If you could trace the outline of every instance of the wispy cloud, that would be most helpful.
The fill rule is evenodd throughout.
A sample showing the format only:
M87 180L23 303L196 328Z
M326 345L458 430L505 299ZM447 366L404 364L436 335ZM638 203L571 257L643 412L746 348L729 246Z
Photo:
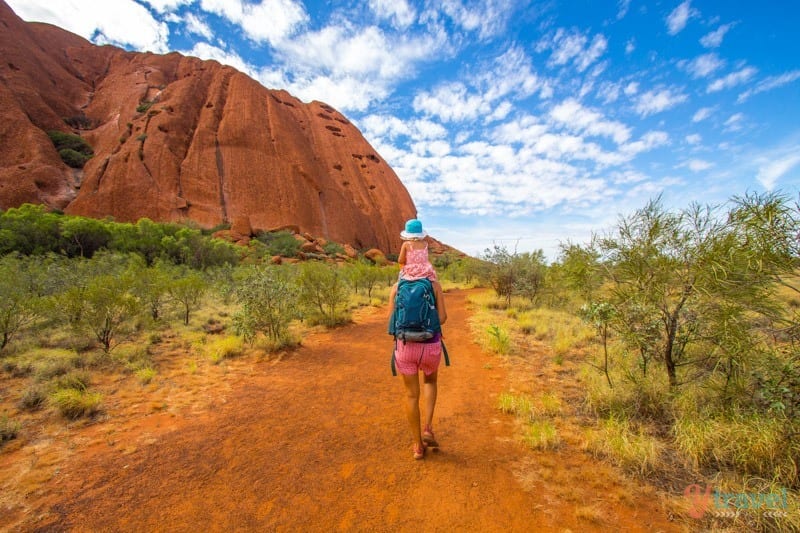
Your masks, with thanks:
M704 120L711 116L713 112L713 108L709 107L704 107L696 111L691 120L696 123Z
M688 96L679 90L671 88L664 88L662 89L656 89L648 91L639 95L635 104L635 111L643 117L667 110L688 100Z
M589 36L577 30L567 30L560 27L554 34L539 41L536 47L537 52L542 52L546 50L551 50L551 55L548 62L549 66L563 66L569 63L573 63L578 71L582 72L603 55L607 48L607 39L601 34L597 34L590 40Z
M715 30L710 32L703 36L700 40L701 45L707 48L716 48L720 46L727 32L735 26L734 22L728 24L724 24Z
M400 29L405 29L415 22L417 15L415 9L405 0L369 0L369 5L372 10L377 16L391 21L396 28Z
M719 58L716 53L711 53L703 54L690 61L682 63L688 72L695 78L702 78L707 77L714 72L725 65L725 61Z
M439 10L444 13L456 24L464 30L477 33L480 39L484 39L501 34L505 31L509 20L514 11L514 0L468 0L464 2L455 0L442 0L439 4Z
M590 136L602 136L611 138L616 144L621 144L629 140L631 136L631 129L622 123L605 119L601 113L583 106L576 99L568 99L552 108L550 112L551 119L570 130Z
M704 160L698 159L692 159L687 162L686 165L691 171L696 173L704 171L709 169L713 167L713 163Z
M720 90L728 89L747 82L758 72L756 68L748 66L737 71L733 72L722 78L717 79L708 85L707 90L708 93L722 91Z
M724 128L726 131L733 132L741 130L743 127L743 122L745 118L744 113L737 113L730 116L724 123Z
M686 26L690 18L699 14L696 10L691 7L690 0L686 0L675 8L666 18L666 23L669 35L675 35L683 30Z
M761 160L759 169L756 178L767 190L772 190L780 179L794 168L800 165L800 146L793 146L787 152L780 154L773 154L774 159Z
M740 94L737 99L737 103L742 103L751 97L757 94L778 88L793 82L800 78L800 70L794 70L778 76L772 76L765 79L756 84L756 86Z
M628 11L630 6L631 0L618 0L618 8L617 19L620 20L625 17Z

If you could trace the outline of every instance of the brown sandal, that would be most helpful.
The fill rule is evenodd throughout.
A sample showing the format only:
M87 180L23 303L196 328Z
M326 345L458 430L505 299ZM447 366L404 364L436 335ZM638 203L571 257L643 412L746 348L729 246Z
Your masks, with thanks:
M419 445L421 444L414 444L413 449L413 456L415 460L423 459L425 454L426 447L425 444Z
M427 425L422 433L422 439L423 443L427 446L436 448L439 446L431 427Z

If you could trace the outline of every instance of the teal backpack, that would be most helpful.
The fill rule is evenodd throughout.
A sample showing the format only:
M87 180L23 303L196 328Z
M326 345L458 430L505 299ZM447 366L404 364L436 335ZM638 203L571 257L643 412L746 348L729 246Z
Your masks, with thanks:
M388 333L394 336L396 342L422 342L432 338L437 333L441 332L441 327L435 301L435 294L430 280L424 278L417 280L399 280L396 293L394 310L389 323ZM396 375L394 348L392 354L391 366L393 375ZM443 342L442 345L446 365L449 366L449 358Z

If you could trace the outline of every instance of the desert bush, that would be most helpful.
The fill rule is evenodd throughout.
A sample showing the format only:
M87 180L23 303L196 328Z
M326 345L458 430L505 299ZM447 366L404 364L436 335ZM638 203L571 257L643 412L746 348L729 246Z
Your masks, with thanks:
M641 428L634 428L626 418L612 417L601 421L599 429L586 433L585 447L591 452L597 455L606 457L627 471L643 476L657 472L663 471L665 463L664 454L664 445L659 439L648 434Z
M198 308L207 289L207 284L200 273L183 268L177 268L172 270L173 274L173 278L171 282L168 286L167 291L171 298L181 306L184 324L188 325L191 310Z
M40 409L45 403L47 399L47 393L45 387L41 385L33 385L24 390L19 402L19 406L23 409L32 411Z
M512 344L508 331L496 324L492 324L486 329L489 347L495 352L501 355L506 355L511 352Z
M234 329L247 340L252 343L258 333L264 334L274 342L287 340L289 323L298 316L298 288L289 278L287 270L283 270L278 267L253 267L245 272L236 289L236 297L241 306L239 311L233 317Z
M19 423L12 420L5 414L0 415L0 443L16 438L17 435L21 427Z
M144 385L150 383L157 373L155 369L151 367L146 367L136 370L134 373L137 378Z
M57 389L50 395L49 400L60 413L65 417L71 419L76 419L85 416L91 416L99 412L102 401L102 394L72 388Z
M550 420L533 420L526 425L523 434L523 440L530 448L540 450L551 450L557 448L560 443L560 438L554 423Z
M244 347L242 338L235 336L228 336L216 339L206 344L206 352L214 364L217 364L223 360L238 357L244 352Z
M291 232L285 231L280 231L276 232L261 232L256 235L256 239L266 245L266 253L273 256L277 255L285 257L295 257L299 251L301 245L298 239Z
M345 322L347 318L344 313L348 300L345 281L341 271L335 267L330 267L321 263L314 262L301 264L297 278L300 302L307 308L309 321L324 324L330 328Z
M0 350L4 349L14 336L18 334L23 328L33 323L40 314L41 307L39 299L28 284L25 273L28 269L28 265L31 261L12 255L0 257Z

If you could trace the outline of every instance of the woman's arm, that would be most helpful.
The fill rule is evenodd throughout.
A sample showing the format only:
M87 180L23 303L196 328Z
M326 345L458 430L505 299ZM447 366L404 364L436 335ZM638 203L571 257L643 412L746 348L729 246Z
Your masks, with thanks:
M395 306L395 299L398 286L396 282L392 287L390 293L389 319L390 318L391 319Z
M440 324L444 325L447 320L447 315L444 297L442 288L440 283L438 282L432 282L436 303L436 307L439 318Z

